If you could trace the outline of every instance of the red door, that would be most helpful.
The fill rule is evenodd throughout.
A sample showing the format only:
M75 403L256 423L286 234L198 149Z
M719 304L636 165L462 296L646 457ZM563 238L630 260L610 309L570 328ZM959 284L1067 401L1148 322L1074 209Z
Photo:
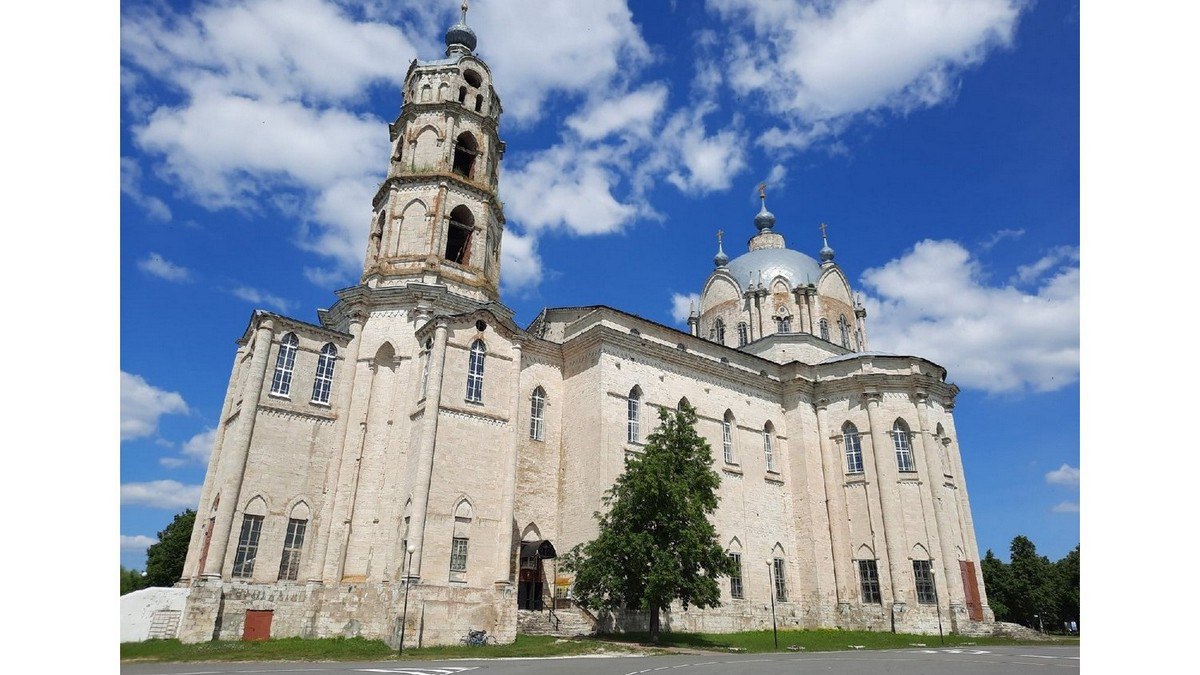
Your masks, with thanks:
M971 561L960 561L960 566L963 583L966 604L971 621L983 621L983 615L978 586L975 563Z
M243 639L247 641L264 640L268 640L270 636L271 625L273 613L273 610L247 610L244 625Z

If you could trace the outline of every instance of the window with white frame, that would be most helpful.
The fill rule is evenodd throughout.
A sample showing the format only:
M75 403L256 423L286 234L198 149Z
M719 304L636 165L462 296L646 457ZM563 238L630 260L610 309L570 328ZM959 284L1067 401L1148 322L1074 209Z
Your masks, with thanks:
M640 439L640 401L642 394L641 389L636 386L629 392L628 398L627 411L627 441L631 443L637 443Z
M278 576L279 580L297 580L302 549L307 525L307 520L291 518L288 524Z
M741 568L741 554L738 552L730 552L728 555L734 565L734 571L730 576L730 594L732 598L739 599L744 598L744 593Z
M907 428L901 420L897 420L893 427L892 434L895 447L897 465L899 472L915 472L915 467L910 443L909 432Z
M290 389L298 344L298 339L294 333L287 333L280 342L272 383L271 394L286 397L290 395Z
M776 601L783 602L787 601L786 575L785 572L785 562L783 558L778 556L773 559L773 577L775 597Z
M734 419L731 411L727 411L722 422L722 431L723 455L725 463L730 464L734 464L734 446L733 435Z
M544 389L539 385L533 392L531 399L530 438L541 442L544 438L544 425L545 393Z
M470 348L467 383L466 400L470 402L482 403L482 397L484 370L484 365L486 354L486 348L482 340L476 340Z
M738 347L748 344L748 326L746 322L739 322L737 326L738 336Z
M252 576L264 517L259 515L244 514L231 576L239 578L248 578Z
M873 559L861 559L857 561L862 599L863 604L881 604L882 600L878 575L877 562Z
M777 332L782 333L791 333L791 316L780 316L775 318Z
M863 459L859 433L855 425L850 422L846 422L843 426L843 443L845 447L846 469L846 473L859 473L863 472Z
M936 604L936 593L931 563L929 560L913 560L913 569L918 603L923 604Z
M775 457L772 440L773 428L769 421L764 427L763 432L763 445L767 471L772 472L776 471L775 461Z
M453 537L452 542L450 568L450 581L466 581L467 560L468 546L469 539L465 537Z
M323 347L319 356L314 382L312 396L312 402L325 404L329 402L331 387L337 355L337 349L331 342Z

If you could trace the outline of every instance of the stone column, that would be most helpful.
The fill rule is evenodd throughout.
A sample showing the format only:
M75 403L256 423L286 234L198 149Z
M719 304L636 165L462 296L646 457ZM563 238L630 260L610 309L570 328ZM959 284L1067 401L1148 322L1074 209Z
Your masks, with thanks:
M817 427L823 468L827 515L829 520L836 593L839 609L848 604L852 595L847 581L853 578L853 574L849 567L850 544L849 543L848 520L843 465L831 441L827 412L828 399L822 397L816 401Z
M239 501L245 466L251 442L259 401L263 387L274 330L274 319L263 318L255 331L253 350L240 413L230 443L227 455L228 464L222 462L222 476L219 503L208 553L202 574L207 577L221 578L233 524L233 517Z
M878 480L878 487L883 525L893 603L903 605L907 602L907 589L901 587L901 583L906 577L902 562L907 559L905 548L905 525L899 506L896 491L898 475L893 452L894 447L889 438L890 425L880 417L879 407L882 396L876 392L868 392L863 395L866 401L872 444L872 460Z
M511 446L504 458L501 488L502 493L500 519L498 529L496 569L496 586L506 586L511 583L510 570L513 548L513 523L515 515L515 498L519 449L521 444L520 426L519 421L523 413L522 402L526 400L524 386L522 380L522 341L518 338L512 343L515 374L515 389L512 406L511 421L512 431Z
M333 525L336 499L338 495L337 487L341 472L345 447L349 433L349 421L361 342L361 333L365 317L361 312L355 312L350 315L349 331L351 335L343 368L345 374L341 381L336 399L338 414L331 436L336 445L331 450L325 481L325 493L322 497L320 508L317 514L319 535L315 544L314 551L308 562L308 580L313 583L323 579L330 538L333 534Z
M922 456L920 460L924 466L930 483L936 530L941 558L940 572L938 582L939 599L949 604L964 604L964 591L953 545L955 532L948 512L953 506L954 494L946 489L941 452L935 441L931 450L924 441L929 438L928 393L919 390L914 396L917 408L919 429L917 446Z
M427 393L422 421L416 480L413 492L413 503L409 533L409 543L414 549L410 578L420 578L423 550L423 542L430 488L431 484L441 396L443 387L444 363L448 338L448 325L445 317L438 317L432 349Z

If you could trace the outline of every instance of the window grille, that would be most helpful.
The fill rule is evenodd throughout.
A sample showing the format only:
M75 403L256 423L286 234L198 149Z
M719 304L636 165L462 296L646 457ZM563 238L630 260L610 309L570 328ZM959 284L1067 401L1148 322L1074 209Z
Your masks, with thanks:
M727 416L722 422L723 448L724 461L729 464L734 463L734 456L732 422Z
M271 393L285 397L290 395L290 390L298 341L294 333L288 333L280 342L275 369L272 381Z
M932 604L936 603L936 593L930 560L913 560L913 567L917 596L918 603L925 604Z
M783 558L775 557L773 561L773 569L775 600L782 602L787 601L787 594L785 574L785 562Z
M730 594L732 598L744 598L744 594L741 567L741 554L732 552L728 554L735 566L735 570L730 577Z
M462 537L454 537L452 540L452 545L450 567L450 581L466 581L468 538Z
M543 389L539 386L532 394L531 403L530 438L538 441L542 441L544 437L544 420L545 394Z
M739 322L737 327L738 335L738 347L748 344L748 325L744 322Z
M863 472L863 459L859 434L856 427L852 424L847 424L843 430L843 439L845 447L846 465L846 471L849 473L859 473Z
M484 373L484 364L486 353L486 349L482 341L476 340L472 345L470 350L466 400L472 402L482 402L483 379Z
M725 325L722 319L717 319L714 325L715 337L715 341L720 344L725 344Z
M912 472L915 470L908 432L898 421L893 429L893 434L898 470L902 472Z
M763 429L764 452L766 463L767 471L775 472L775 461L772 443L770 426Z
M337 348L331 343L325 345L322 349L319 358L313 387L312 402L327 404L329 400L331 387L337 355Z
M870 604L881 604L881 596L878 575L877 564L875 560L858 560L858 565L863 603Z
M252 576L257 550L259 538L264 517L246 514L244 515L232 572L232 577L247 578Z
M628 442L633 443L638 442L640 437L639 420L639 410L641 393L636 388L629 394L628 405L628 411L627 438Z
M828 341L830 340L829 324L827 320L822 318L819 323L819 330L821 339Z
M306 529L307 520L289 519L279 571L279 580L296 580L298 576L301 553Z

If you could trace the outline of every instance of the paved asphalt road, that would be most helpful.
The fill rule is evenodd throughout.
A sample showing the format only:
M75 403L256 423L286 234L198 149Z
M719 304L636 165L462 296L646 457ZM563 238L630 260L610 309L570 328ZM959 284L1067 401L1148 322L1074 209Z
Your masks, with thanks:
M312 674L316 675L339 674L393 673L403 675L543 675L566 672L587 675L784 675L806 673L917 675L994 675L1019 673L1074 674L1080 669L1079 647L1031 647L945 648L916 648L903 650L741 655L698 654L644 657L503 659L353 663L255 663L123 664L120 672L125 675L143 675Z

